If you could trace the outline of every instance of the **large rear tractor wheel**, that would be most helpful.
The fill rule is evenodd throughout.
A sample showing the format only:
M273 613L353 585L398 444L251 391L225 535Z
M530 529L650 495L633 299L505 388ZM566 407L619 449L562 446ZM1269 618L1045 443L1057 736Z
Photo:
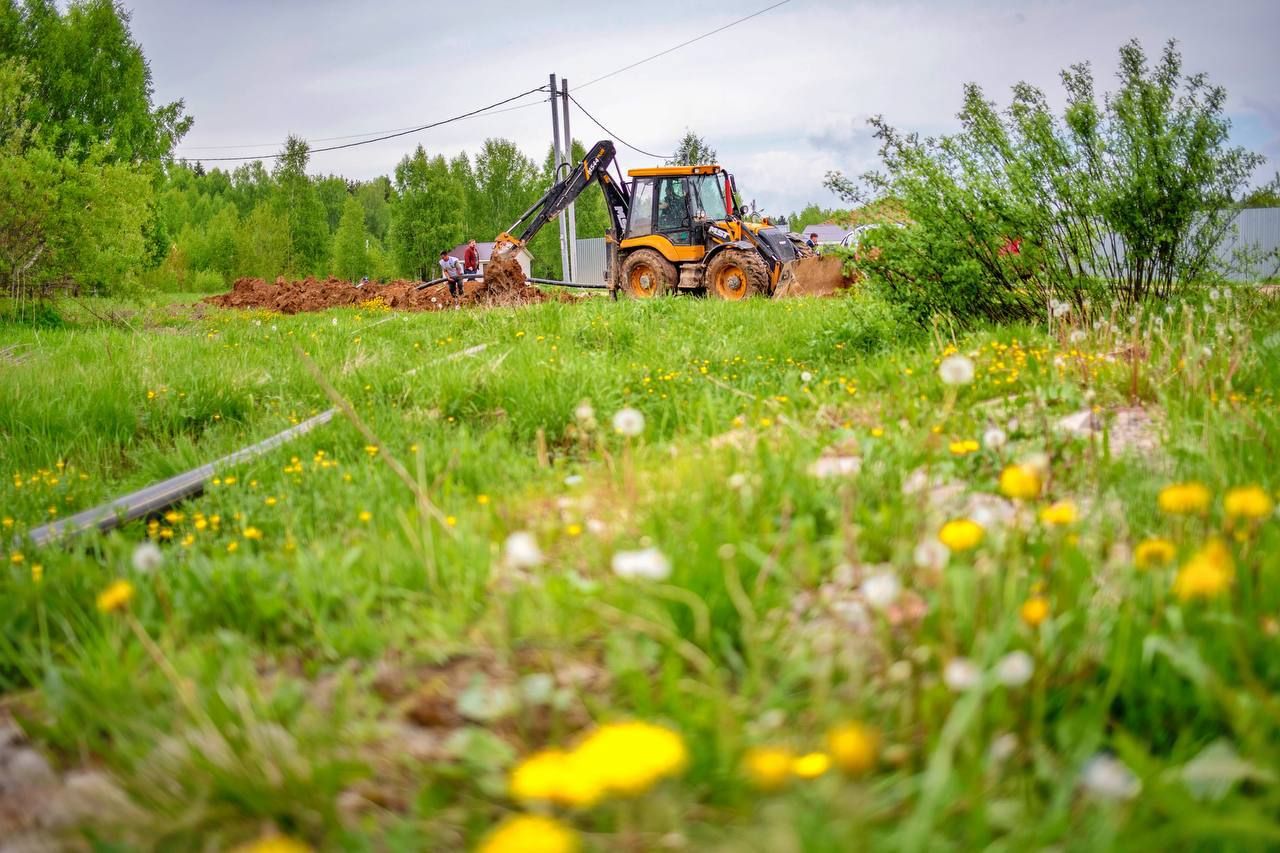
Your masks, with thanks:
M676 284L677 274L675 266L665 259L657 251L649 249L638 249L627 255L622 265L622 289L625 294L633 298L644 299L665 295L673 290Z
M738 301L752 295L767 294L769 290L769 274L763 259L756 252L740 249L726 249L714 257L707 267L705 277L708 294L727 301Z

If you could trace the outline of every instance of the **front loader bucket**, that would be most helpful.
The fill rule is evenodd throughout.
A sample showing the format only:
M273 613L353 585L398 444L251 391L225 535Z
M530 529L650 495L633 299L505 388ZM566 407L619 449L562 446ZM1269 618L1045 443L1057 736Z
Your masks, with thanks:
M845 276L843 270L843 260L835 256L812 256L785 263L783 269L773 293L775 299L803 296L832 296L845 290L852 284L852 280Z

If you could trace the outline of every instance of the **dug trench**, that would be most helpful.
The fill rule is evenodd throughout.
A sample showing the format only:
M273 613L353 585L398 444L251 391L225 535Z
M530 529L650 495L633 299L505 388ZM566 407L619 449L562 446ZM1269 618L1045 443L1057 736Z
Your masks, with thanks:
M396 311L434 311L451 309L455 304L463 308L481 308L530 304L549 301L573 302L580 298L563 291L545 291L527 283L517 260L498 255L486 266L484 280L465 282L462 300L452 299L444 282L422 288L419 282L403 280L358 286L349 281L335 278L290 280L280 277L273 283L255 278L238 278L230 292L204 298L203 302L222 308L241 309L265 309L285 314L321 311L331 308L357 306L376 300ZM797 260L791 277L780 284L773 298L836 296L850 288L856 281L845 274L841 259L834 257L814 257Z
M385 284L365 284L361 286L337 278L321 279L310 278L290 281L280 277L273 283L253 278L240 278L229 292L204 298L203 302L222 308L243 309L265 309L285 314L321 311L331 308L357 306L376 300L391 309L407 311L434 311L450 309L455 305L465 308L520 305L549 301L574 301L575 297L566 293L549 293L527 284L518 263L511 261L515 273L495 261L486 271L486 280L465 282L463 298L456 300L450 296L447 285L442 283L421 287L419 282L398 280Z

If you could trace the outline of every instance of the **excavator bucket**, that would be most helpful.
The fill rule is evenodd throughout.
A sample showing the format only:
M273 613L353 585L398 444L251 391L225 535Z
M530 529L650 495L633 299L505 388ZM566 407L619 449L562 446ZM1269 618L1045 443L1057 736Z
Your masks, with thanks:
M844 276L843 261L840 257L814 255L807 257L803 257L785 264L773 293L775 299L805 296L833 296L852 286L853 280Z
M506 296L522 292L526 284L526 278L518 259L518 250L524 243L509 234L505 233L497 238L489 261L484 268L484 287L486 295L492 300L500 300Z

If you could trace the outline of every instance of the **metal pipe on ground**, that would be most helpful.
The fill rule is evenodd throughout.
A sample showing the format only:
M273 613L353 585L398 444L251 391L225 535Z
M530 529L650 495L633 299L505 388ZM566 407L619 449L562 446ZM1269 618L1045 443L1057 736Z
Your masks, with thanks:
M93 529L106 532L120 525L152 514L203 491L206 482L213 477L217 469L254 459L281 445L301 436L332 419L337 410L331 408L269 438L192 470L167 479L62 520L35 528L15 540L15 546L22 546L24 539L39 546Z

